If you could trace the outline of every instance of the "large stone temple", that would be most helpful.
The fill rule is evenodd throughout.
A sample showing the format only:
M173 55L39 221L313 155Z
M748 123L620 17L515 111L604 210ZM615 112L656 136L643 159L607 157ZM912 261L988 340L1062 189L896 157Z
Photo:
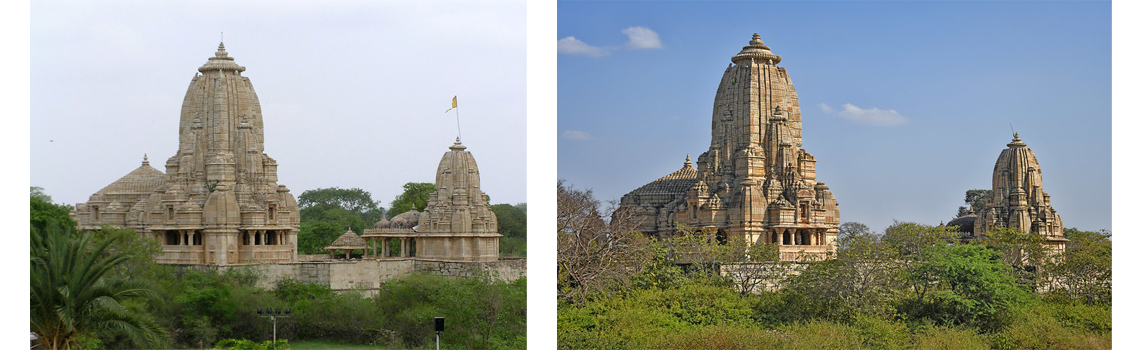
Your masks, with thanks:
M241 75L246 68L237 64L228 55L223 44L219 44L217 51L198 71L192 79L182 105L179 127L179 146L176 154L167 160L165 174L151 167L144 156L142 166L92 195L88 202L76 205L76 217L82 229L95 229L105 226L132 228L161 242L163 253L157 260L162 263L181 264L232 264L254 262L296 262L299 215L297 202L286 187L277 183L277 163L264 152L263 120L260 104L249 78Z
M782 60L755 33L749 44L733 57L721 80L713 103L710 148L697 158L695 169L687 156L681 169L632 191L621 198L619 210L632 210L643 232L664 237L675 234L679 224L696 229L715 228L718 240L742 238L751 243L777 243L783 260L799 260L809 256L822 256L835 250L834 241L838 233L839 216L838 205L825 183L816 181L815 157L802 148L801 112L794 87L785 68L777 66Z
M426 259L487 262L499 260L499 240L502 235L498 233L497 217L491 209L488 196L481 190L479 170L473 156L458 139L443 156L437 168L435 183L435 191L431 193L423 212L412 211L398 215L391 222L381 221L372 229L365 230L364 237L371 240L378 240L383 251L373 253L382 257L392 257L387 240L399 238L401 251L411 253L402 255ZM408 223L406 218L414 218L415 223Z
M1048 250L1059 252L1063 251L1068 240L1063 237L1064 226L1060 217L1051 206L1050 195L1043 190L1042 180L1043 176L1041 168L1034 153L1020 138L1016 132L1013 139L999 155L994 167L992 178L992 191L984 200L984 209L979 213L974 213L952 220L947 226L958 226L963 235L962 240L967 241L985 237L985 233L995 228L1005 227L1035 234L1042 237Z

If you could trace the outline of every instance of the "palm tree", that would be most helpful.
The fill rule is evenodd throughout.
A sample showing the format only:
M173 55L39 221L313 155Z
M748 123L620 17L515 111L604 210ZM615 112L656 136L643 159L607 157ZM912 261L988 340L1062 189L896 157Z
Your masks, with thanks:
M124 253L109 253L106 248L118 238L113 238L92 247L89 233L75 233L54 227L43 230L33 230L31 240L31 330L37 334L39 342L47 349L60 349L83 348L79 341L81 336L89 336L102 331L120 331L138 346L150 348L164 345L164 331L147 315L137 313L125 307L122 303L134 298L154 298L157 294L141 282L116 280L104 277L116 266L128 260L130 256Z

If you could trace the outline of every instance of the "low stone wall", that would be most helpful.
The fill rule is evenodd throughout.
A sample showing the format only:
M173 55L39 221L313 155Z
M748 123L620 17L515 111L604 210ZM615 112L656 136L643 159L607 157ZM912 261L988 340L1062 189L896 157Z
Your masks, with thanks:
M471 278L485 275L497 280L510 281L526 277L526 258L504 258L494 262L473 262L424 260L411 258L396 259L328 260L319 261L305 261L289 263L251 264L219 266L211 265L185 265L190 269L210 269L223 273L229 270L248 269L260 275L256 286L267 289L273 289L279 280L290 278L305 283L315 283L327 286L334 291L360 290L369 294L379 290L385 281L414 273L432 274L452 277Z
M474 262L456 261L426 260L416 259L415 264L415 271L421 273L455 277L469 278L478 277L486 275L496 280L511 281L526 277L526 258L502 258L493 262Z

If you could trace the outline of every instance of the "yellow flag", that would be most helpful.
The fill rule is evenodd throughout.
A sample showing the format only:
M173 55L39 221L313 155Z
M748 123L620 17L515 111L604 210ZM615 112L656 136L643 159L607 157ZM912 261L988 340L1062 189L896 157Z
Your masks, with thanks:
M451 108L446 111L445 112L445 113L449 112L453 109L457 108L457 96L453 96L453 98L451 104Z

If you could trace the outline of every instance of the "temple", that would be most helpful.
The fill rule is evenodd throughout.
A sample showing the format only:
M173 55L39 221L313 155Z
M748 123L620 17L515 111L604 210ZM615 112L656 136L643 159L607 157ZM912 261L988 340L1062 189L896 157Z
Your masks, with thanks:
M241 75L246 68L235 63L225 50L224 44L219 44L217 51L198 71L192 79L182 105L179 127L179 146L176 154L167 160L165 174L151 167L145 156L141 167L92 195L86 203L76 204L76 217L81 229L97 229L103 226L132 228L161 242L163 252L157 262L172 264L233 264L255 262L289 262L297 260L296 238L299 225L299 212L296 200L286 187L277 183L277 163L264 152L263 118L258 98L249 79Z
M972 213L949 222L947 226L959 226L959 231L963 233L962 241L967 241L986 237L985 233L995 228L1005 227L1035 234L1043 238L1047 249L1054 252L1063 252L1068 239L1063 237L1064 226L1060 217L1051 206L1050 195L1043 191L1042 182L1043 176L1041 168L1033 151L1015 133L1013 139L999 155L994 167L992 178L992 191L985 199L984 209L979 213Z
M825 184L816 180L815 157L802 148L801 112L794 87L785 68L776 66L782 60L754 34L749 44L733 57L721 80L714 99L709 150L698 156L695 169L688 156L681 169L634 190L621 198L619 211L629 210L640 223L640 231L661 237L676 234L679 224L696 229L715 228L718 240L743 239L755 244L768 243L779 245L781 260L800 260L811 257L822 257L834 251L839 221L838 204Z
M393 257L387 242L392 239L400 240L400 256L439 260L491 262L499 259L499 238L497 219L489 204L489 197L481 190L479 170L473 156L458 139L443 156L437 168L435 183L435 191L430 194L426 206L422 212L414 210L393 217L391 221L379 221L373 229L365 230L363 238L379 242L382 251L372 253L381 257Z

